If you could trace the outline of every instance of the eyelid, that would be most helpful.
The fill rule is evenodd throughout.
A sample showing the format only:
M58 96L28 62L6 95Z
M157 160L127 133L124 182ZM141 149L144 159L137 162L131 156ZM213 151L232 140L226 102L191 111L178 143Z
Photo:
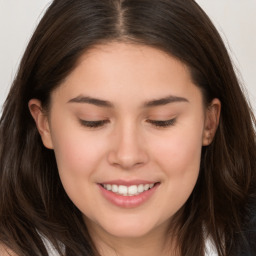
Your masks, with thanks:
M104 120L93 120L95 121L84 120L80 119L79 122L80 120L81 125L89 128L97 128L101 127L110 122L108 119Z
M173 119L165 120L155 120L147 119L146 122L147 122L158 128L166 128L174 125L176 121L176 118L171 118ZM80 120L81 125L90 128L98 128L102 127L106 124L110 122L111 121L107 119L105 120L93 120L95 121L84 120L80 119L79 122Z
M171 118L173 119L165 120L153 120L149 119L145 121L159 128L166 128L174 125L176 121L176 118Z

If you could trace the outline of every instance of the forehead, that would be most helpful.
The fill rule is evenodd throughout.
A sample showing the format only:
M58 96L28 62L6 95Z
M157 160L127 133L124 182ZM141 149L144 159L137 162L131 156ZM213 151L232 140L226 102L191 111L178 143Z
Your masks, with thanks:
M123 98L132 100L135 97L143 96L145 100L155 98L161 98L170 95L181 97L198 87L193 84L189 70L185 64L168 54L158 49L143 45L114 42L102 45L98 45L85 52L80 58L75 69L69 75L60 87L60 91L65 91L66 97L76 97L80 94L90 94L87 96L100 96L100 98L105 98L112 101Z
M97 69L106 73L112 74L115 72L117 78L121 70L123 75L126 68L127 73L131 72L138 75L142 74L148 71L148 76L158 75L159 76L164 74L166 78L166 72L178 72L182 73L188 77L190 77L190 73L188 67L183 63L173 56L159 49L145 45L127 43L113 42L102 45L97 45L85 52L79 59L77 67L84 68L87 66L87 70L92 72Z

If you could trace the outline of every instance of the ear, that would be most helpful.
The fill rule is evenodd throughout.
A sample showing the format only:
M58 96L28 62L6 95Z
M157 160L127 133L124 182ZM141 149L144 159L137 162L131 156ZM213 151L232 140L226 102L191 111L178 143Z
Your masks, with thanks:
M213 140L214 137L219 124L220 115L221 109L221 103L219 99L216 98L212 100L212 101L209 105L206 110L205 116L205 120L203 136L203 146L207 146L210 145Z
M42 141L45 147L51 149L53 149L51 134L50 130L48 117L45 112L44 112L40 101L36 99L31 99L28 104L29 109L32 116L35 121L37 128L41 136Z

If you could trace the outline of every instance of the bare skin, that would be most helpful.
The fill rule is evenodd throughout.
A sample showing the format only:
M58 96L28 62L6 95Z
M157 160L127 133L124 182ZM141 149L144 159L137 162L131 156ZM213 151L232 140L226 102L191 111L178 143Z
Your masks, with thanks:
M40 101L33 99L29 102L29 107L42 138L45 147L54 150L61 180L67 194L83 214L84 220L95 243L102 256L159 255L174 255L175 238L167 234L167 229L175 213L185 204L193 189L198 177L202 147L211 143L218 125L221 104L216 98L205 107L201 90L192 81L188 68L178 60L157 49L146 46L121 43L110 43L95 47L81 57L78 65L59 87L51 94L51 107L47 116L43 110ZM158 185L148 199L137 205L127 206L125 197L116 199L116 195L111 193L112 201L106 197L103 186L113 181L133 184L137 179Z
M3 256L19 256L16 254L7 247L5 245L1 244L0 245L0 255Z

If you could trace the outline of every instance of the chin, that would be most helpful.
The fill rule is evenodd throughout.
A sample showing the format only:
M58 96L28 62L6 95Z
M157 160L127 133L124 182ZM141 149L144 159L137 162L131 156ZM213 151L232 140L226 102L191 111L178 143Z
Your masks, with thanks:
M152 218L151 220L146 218L142 219L141 218L135 219L125 218L121 218L123 219L117 219L113 222L109 222L99 223L102 229L103 229L109 234L116 237L123 238L137 238L145 236L151 233L158 226L157 223L152 222Z
M128 227L130 228L117 227L119 228L115 228L107 229L106 227L105 231L109 234L115 237L122 238L130 239L143 237L150 233L151 229L150 228L140 227L134 228Z

